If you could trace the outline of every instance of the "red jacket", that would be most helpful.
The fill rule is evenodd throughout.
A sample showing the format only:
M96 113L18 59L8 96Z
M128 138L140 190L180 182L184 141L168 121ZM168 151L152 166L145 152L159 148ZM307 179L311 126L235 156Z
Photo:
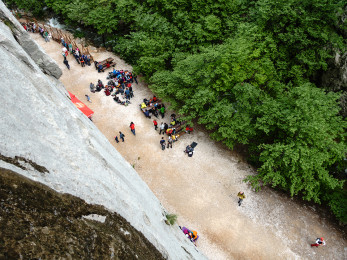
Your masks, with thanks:
M134 130L135 129L135 125L133 124L130 125L131 130Z

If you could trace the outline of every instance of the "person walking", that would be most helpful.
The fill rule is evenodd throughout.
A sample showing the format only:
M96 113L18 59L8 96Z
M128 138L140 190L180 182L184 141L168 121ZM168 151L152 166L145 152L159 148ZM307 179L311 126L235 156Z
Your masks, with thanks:
M115 139L116 143L120 143L119 142L118 136L115 136ZM124 143L124 140L123 141Z
M161 122L160 129L160 130L159 134L163 133L164 135L165 131L164 130L165 126L163 122Z
M158 127L158 124L156 120L154 118L153 122L155 129L156 131Z
M92 102L89 96L87 95L85 95L87 99L88 102Z
M123 143L124 141L124 139L125 135L120 131L119 130L120 138L122 141Z
M167 148L171 147L172 149L172 146L173 140L171 136L169 136L168 141Z
M135 132L135 124L132 122L131 121L129 128L130 126L131 132L135 135L136 135Z
M64 57L64 61L63 62L70 71L70 67L68 62L65 56Z
M160 139L160 144L162 148L162 150L165 150L165 145L166 147L165 141L163 136L161 140Z
M243 200L243 198L244 200L246 196L243 194L245 193L240 191L237 195L239 197L238 204L240 207Z
M312 246L310 247L318 247L322 245L324 245L322 246L326 245L325 241L323 237L319 238L317 238L315 243L310 245Z

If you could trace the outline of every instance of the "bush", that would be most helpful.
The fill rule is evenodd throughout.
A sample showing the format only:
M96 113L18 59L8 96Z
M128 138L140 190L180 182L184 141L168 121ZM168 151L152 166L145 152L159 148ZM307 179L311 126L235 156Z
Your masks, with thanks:
M330 208L333 213L342 224L347 224L347 192L346 188L343 190L337 190L325 196L325 199Z
M177 215L173 214L166 214L166 218L165 223L168 225L174 225L177 219Z

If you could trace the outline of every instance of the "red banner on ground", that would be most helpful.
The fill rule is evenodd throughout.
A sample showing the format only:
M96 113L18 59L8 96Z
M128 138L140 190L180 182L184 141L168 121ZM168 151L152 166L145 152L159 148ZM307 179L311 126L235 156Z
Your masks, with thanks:
M71 100L79 110L80 110L89 118L95 113L82 102L73 94L68 91L68 92L70 96Z

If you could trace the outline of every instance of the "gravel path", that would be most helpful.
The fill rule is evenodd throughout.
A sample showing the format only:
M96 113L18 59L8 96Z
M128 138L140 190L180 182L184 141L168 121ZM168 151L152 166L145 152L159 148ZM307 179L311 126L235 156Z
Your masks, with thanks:
M108 72L98 73L93 66L82 68L69 54L70 71L65 67L61 53L61 45L52 41L46 44L39 34L30 34L59 65L63 71L61 80L67 89L74 94L95 112L93 119L95 124L114 146L135 169L159 199L167 210L178 215L178 223L199 232L198 248L210 259L347 259L347 243L341 230L318 212L314 207L268 189L255 193L241 180L247 175L254 174L254 170L240 159L238 155L210 139L206 133L198 129L192 135L185 135L177 142L173 144L173 149L161 150L159 143L161 136L154 129L152 121L144 117L138 106L144 98L149 98L153 95L146 85L140 82L133 85L135 96L128 107L115 103L111 97L107 97L103 92L93 93L89 92L89 82L96 83L99 78L105 83ZM116 69L132 70L131 66L110 52L99 52L93 47L93 57L98 61L112 56L116 62ZM326 240L328 246L312 249L309 244L322 235ZM186 146L194 141L198 143L192 158L188 158L183 152ZM237 204L237 193L242 190L247 197L240 208ZM115 143L114 137L121 130L125 135L125 142ZM132 120L136 125L136 136L132 135L129 126ZM85 93L91 97L92 103L86 102ZM170 118L166 116L163 120L157 120L169 123Z

